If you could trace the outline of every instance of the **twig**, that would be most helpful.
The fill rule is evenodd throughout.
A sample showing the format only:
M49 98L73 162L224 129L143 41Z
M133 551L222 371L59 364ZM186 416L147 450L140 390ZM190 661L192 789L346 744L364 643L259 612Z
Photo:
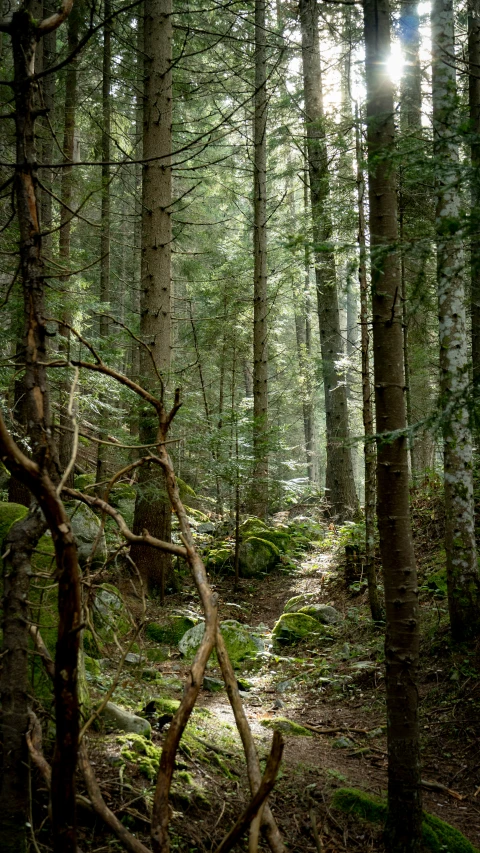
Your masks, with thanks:
M279 732L275 731L273 737L271 750L267 762L266 768L257 792L252 799L244 812L221 843L216 849L215 853L228 853L241 837L244 833L265 801L274 786L280 765L284 744L283 738Z
M151 851L129 832L127 828L123 825L105 803L99 786L89 761L85 742L82 742L79 748L78 758L80 766L91 802L96 812L114 832L122 843L130 853L151 853Z
M318 832L316 814L312 808L309 813L310 819L312 826L312 830L316 846L318 853L323 853L324 847L321 839Z
M79 377L79 368L75 366L74 378L71 386L67 412L72 422L74 435L71 457L67 466L57 487L57 494L60 495L65 484L74 466L78 450L78 437L79 433L78 428L78 424L74 412L73 406L74 400L74 396Z
M30 623L29 631L37 651L42 660L42 663L48 675L53 682L55 671L55 664L42 638L38 627Z

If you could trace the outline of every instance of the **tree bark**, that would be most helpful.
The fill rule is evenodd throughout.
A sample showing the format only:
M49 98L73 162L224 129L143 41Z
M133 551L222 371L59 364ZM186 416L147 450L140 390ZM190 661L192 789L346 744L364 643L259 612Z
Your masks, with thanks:
M364 23L366 55L367 116L367 142L369 177L370 228L376 429L379 436L377 454L377 510L386 604L386 635L385 642L388 764L388 813L385 835L386 849L391 853L414 853L420 849L422 812L420 785L417 672L419 648L418 589L409 513L408 458L406 438L402 435L383 441L380 435L406 429L404 389L402 317L400 294L400 259L395 248L398 238L396 184L394 170L386 155L395 150L393 86L387 71L387 60L390 53L390 12L388 0L364 0Z
M478 238L478 234L480 226L480 46L480 0L468 0L468 51L469 73L469 106L471 142L470 146L471 166L471 239L470 243L471 283L471 318L472 340L472 369L474 388L478 393L480 378L480 244Z
M109 313L110 287L110 168L111 148L110 143L111 125L111 43L112 25L109 21L104 27L103 35L102 102L102 175L101 210L100 269L100 301L103 305L105 311ZM108 476L108 446L104 444L97 444L96 483L103 484ZM109 318L101 314L100 321L100 338L107 339L109 334ZM111 13L111 0L104 0L104 16L107 20ZM99 437L106 439L106 434L103 429ZM103 492L103 487L100 485L98 491L100 496ZM105 414L102 419L105 425ZM106 403L105 399L100 402Z
M461 228L459 155L457 142L458 120L456 105L456 70L451 58L454 54L454 25L452 0L435 0L432 6L432 84L434 163L437 201L436 213L437 265L437 282L439 317L440 372L444 450L445 530L445 546L447 558L447 583L450 620L453 639L460 641L476 635L480 628L479 596L480 590L475 538L472 463L472 440L467 399L469 385L465 309L463 234Z
M364 202L365 194L365 184L362 166L363 156L359 118L357 110L356 137L357 186L359 265L358 270L360 290L360 313L362 372L362 414L365 440L364 445L365 493L365 574L367 579L369 602L372 618L375 623L381 622L383 615L377 585L375 563L375 467L376 459L374 433L370 373L370 338L368 325L370 321L367 273L366 231Z
M171 160L172 108L172 47L171 0L145 0L144 37L144 70L145 78L143 152L144 160L142 189L141 336L151 353L142 347L140 355L140 370L144 386L156 391L160 384L156 371L161 375L164 392L171 363L171 246L172 239L171 218L172 191ZM162 476L147 470L140 474L133 529L136 534L145 529L158 538L169 542L171 527L171 509ZM140 544L132 546L131 555L150 591L158 591L163 601L165 583L171 572L171 559L169 555ZM139 443L146 444L156 439L156 426L148 409L143 406L140 413Z
M333 229L331 215L328 208L329 190L328 158L325 138L322 84L318 30L318 9L314 0L301 0L300 5L306 129L315 258L315 268L325 401L327 445L327 459L326 482L327 498L333 514L343 519L353 516L358 507L350 450L348 446L348 414L345 382L337 367L337 362L343 355L343 343L340 330L335 263L332 241Z
M268 310L267 287L267 241L266 180L267 158L266 136L267 128L266 46L266 0L255 0L255 87L254 110L254 227L253 231L254 253L254 320L253 341L254 355L253 378L253 441L254 469L252 479L251 511L256 516L264 518L268 511L268 333L267 322Z

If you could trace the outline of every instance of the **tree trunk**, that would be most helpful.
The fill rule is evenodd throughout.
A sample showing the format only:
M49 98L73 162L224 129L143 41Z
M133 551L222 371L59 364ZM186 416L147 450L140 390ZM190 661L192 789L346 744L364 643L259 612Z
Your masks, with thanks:
M63 152L64 162L71 164L62 169L61 182L61 194L62 206L60 212L59 255L61 265L67 270L70 266L72 209L74 201L73 168L75 136L75 116L77 96L77 73L78 59L74 58L67 67L65 82L64 126ZM60 467L63 472L69 463L73 448L73 435L71 431L71 420L67 411L67 406L70 389L68 378L62 378L60 382L60 431L58 447ZM81 15L80 3L73 4L72 12L68 20L68 53L72 52L78 44ZM71 334L66 326L60 325L59 330L59 349L68 360ZM71 323L71 310L67 307L62 311L62 319L67 323ZM73 488L74 476L73 469L65 485ZM62 283L68 288L69 278L68 272L62 279ZM69 297L67 295L66 301L68 307Z
M266 49L266 0L255 0L255 62L254 137L254 232L254 339L253 396L254 400L253 413L253 441L254 469L252 479L251 512L255 515L264 519L268 511L268 340L267 317L268 313L267 284L266 176L267 160L266 136L267 128Z
M466 338L463 237L460 220L459 165L458 145L455 136L458 131L458 119L456 107L456 71L450 57L454 55L454 24L452 0L435 0L432 7L432 83L434 162L437 200L436 215L438 305L439 309L440 379L443 416L445 513L446 517L445 544L447 559L447 587L452 638L460 641L476 635L480 627L479 595L480 591L475 539L472 464L472 440L467 402L469 380Z
M471 260L471 318L472 340L472 367L474 390L478 391L480 380L480 245L477 237L480 226L480 0L468 0L468 50L469 72L469 102L471 142L470 150L472 175L471 180L471 230L472 236L470 244Z
M162 376L163 392L167 383L171 360L171 244L172 240L171 217L172 189L171 165L172 101L172 47L171 0L145 0L144 39L144 66L145 78L143 155L146 161L143 168L142 198L141 335L151 354L143 346L140 353L140 371L144 386L158 392L160 382L156 370ZM169 542L171 527L171 510L162 475L158 476L156 467L154 471L142 469L135 508L134 533L141 533L144 528L158 538ZM150 591L159 592L162 601L166 582L171 573L171 559L169 555L145 545L133 545L131 555ZM155 440L157 431L149 409L143 406L140 413L139 443L146 444Z
M422 812L420 782L417 675L419 638L418 589L409 513L408 459L407 442L403 435L391 440L378 440L377 459L377 510L386 604L386 636L385 643L388 763L388 814L385 832L386 849L391 853L414 853L420 849ZM394 117L393 86L387 71L387 59L390 53L390 13L388 0L364 0L364 24L366 51L367 119L367 142L369 174L370 228L376 427L378 435L406 429L404 389L402 316L399 290L401 282L399 256L395 249L398 239L396 187L394 170L386 155L394 151Z
M340 330L335 264L332 242L332 223L328 208L329 186L328 160L325 136L322 85L318 30L318 10L314 0L301 0L300 8L306 127L315 257L315 268L325 401L327 448L326 488L328 501L333 514L343 519L353 516L358 507L350 450L348 446L348 417L346 389L344 380L337 368L337 362L343 355L343 343Z
M110 22L105 24L103 35L102 111L103 115L102 128L102 182L101 205L100 274L100 301L105 311L109 313L110 287L110 167L111 103L111 38L112 26ZM103 484L108 477L108 445L97 444L96 483ZM107 339L109 332L109 318L101 314L100 321L100 338ZM104 0L104 18L108 19L111 13L111 0ZM105 487L100 485L97 493L101 496ZM105 440L106 434L103 428L99 437ZM106 418L104 413L102 419L105 428ZM104 404L108 401L104 398L100 402Z
M368 326L370 319L367 276L367 262L365 216L364 204L365 186L362 164L363 156L359 115L357 110L356 137L357 186L359 265L358 270L360 290L360 316L362 367L362 413L365 439L364 448L365 490L365 574L367 578L369 602L372 618L375 623L380 622L383 617L377 585L375 563L375 464L376 460L373 419L370 374L370 359L369 355L370 339Z

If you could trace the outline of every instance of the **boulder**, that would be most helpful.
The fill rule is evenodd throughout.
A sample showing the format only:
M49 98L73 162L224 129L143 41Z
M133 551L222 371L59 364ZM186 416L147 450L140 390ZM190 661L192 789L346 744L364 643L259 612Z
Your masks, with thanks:
M151 736L151 725L147 720L134 714L109 701L102 712L102 716L106 723L118 730L139 735L150 738Z
M305 638L313 638L325 633L325 626L308 615L303 613L284 613L277 622L273 630L272 635L276 644L283 645L290 645L299 642Z
M297 612L307 614L323 625L335 625L342 621L342 615L334 607L330 605L316 604L312 603L300 608Z
M161 645L167 645L169 646L176 645L186 632L196 624L196 620L186 615L172 615L162 624L151 622L146 625L145 632L146 637L150 640Z
M206 568L208 571L212 571L216 573L228 572L233 566L234 555L231 549L224 547L209 550L206 560Z
M214 534L216 529L214 523L210 521L206 521L208 522L203 522L199 524L197 529L199 534Z
M28 513L28 508L23 505L14 503L2 502L0 504L0 546L1 546L11 526L17 521L23 518Z
M248 626L243 625L234 620L224 620L220 627L232 665L237 668L244 660L255 658L258 652L263 652L265 648L263 640ZM179 642L179 649L186 658L193 658L201 642L204 632L204 622L200 622L186 633Z
M67 505L66 509L70 517L70 521L77 545L78 558L80 566L84 566L89 558L100 527L100 521L92 510L86 505L76 501ZM102 531L92 562L93 567L101 566L105 561L107 557L107 549L104 531Z
M276 564L279 560L280 554L278 547L271 542L257 536L252 536L240 544L239 553L239 563L241 576L245 578L256 577L269 572Z
M261 532L268 530L267 526L260 518L254 517L249 517L239 525L239 530L240 536L243 540L253 536L261 535Z
M286 603L284 607L284 613L293 613L298 611L302 608L309 604L314 603L315 599L318 597L317 593L304 593L295 596L289 599Z
M94 624L97 635L102 642L112 642L115 634L118 638L126 635L131 627L130 621L125 615L125 605L119 591L115 586L106 583L96 592L92 610Z

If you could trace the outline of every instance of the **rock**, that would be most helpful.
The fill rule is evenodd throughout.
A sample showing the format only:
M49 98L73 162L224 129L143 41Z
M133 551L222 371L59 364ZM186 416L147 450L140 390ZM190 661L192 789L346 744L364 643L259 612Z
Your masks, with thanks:
M208 552L206 560L206 569L217 573L228 572L229 569L233 568L233 563L234 555L232 550L226 547L222 547L220 548L212 549Z
M67 505L66 508L69 515L73 533L77 544L77 553L80 566L84 566L90 557L94 543L100 527L100 523L94 512L88 507L80 502L76 501ZM107 557L107 549L105 535L103 530L92 561L92 567L98 567L104 564Z
M228 653L233 666L238 667L241 662L247 659L255 658L258 652L264 651L264 644L262 639L256 635L249 626L242 625L234 620L226 620L221 623L221 632L224 638ZM180 652L188 659L192 658L200 645L204 632L204 622L201 622L187 631L181 639L178 645Z
M283 734L287 736L299 736L312 737L314 734L300 725L286 718L276 717L278 718L261 720L260 724L265 727L280 731Z
M264 541L269 541L282 552L286 551L290 543L290 535L287 528L282 529L278 528L270 528L260 519L252 516L242 523L239 529L240 537L243 541L247 541L251 538L257 538Z
M220 679L215 678L208 676L204 676L203 683L203 688L210 692L218 692L224 689L224 682Z
M327 625L334 625L342 621L342 615L333 606L320 604L308 604L296 612L304 613L310 616L322 624Z
M241 576L245 578L256 577L266 573L272 569L279 560L280 554L278 547L271 542L258 537L259 536L253 536L240 544L239 553L239 563Z
M197 529L199 534L213 534L215 531L215 526L212 522L208 521L208 522L201 523L199 524Z
M281 709L285 707L285 703L280 699L276 699L273 705L273 709L276 710L277 710Z
M285 645L295 644L305 638L312 638L325 633L325 627L310 616L303 613L284 613L277 622L273 629L272 636L276 644Z
M127 634L131 627L131 625L125 614L125 606L121 595L118 589L114 586L110 584L103 584L101 588L96 593L92 609L94 625L99 639L105 642L112 642L115 634L119 638Z
M129 652L125 657L125 662L133 665L137 665L141 663L143 659L142 655L135 653Z
M287 680L277 683L276 688L277 692L281 693L285 693L290 691L294 689L295 683L293 679Z
M147 638L159 644L163 644L171 646L176 645L186 632L196 624L196 620L190 616L173 614L161 624L151 622L146 625L145 634Z
M102 713L104 720L115 728L119 730L144 736L150 738L151 736L151 726L149 722L143 718L129 712L112 702L108 702Z
M237 678L237 685L240 691L241 690L247 692L251 690L253 686L251 682L246 679L242 678Z
M342 749L351 748L355 746L353 741L347 737L341 736L332 742L332 747L338 749Z
M261 536L261 533L268 530L267 526L260 518L254 517L248 517L239 527L239 534L242 539L247 539L252 536Z
M28 511L28 508L20 504L4 502L0 502L0 546L1 546L11 526L17 521L25 517Z
M293 597L289 599L286 603L284 607L284 613L292 613L296 612L309 604L314 603L314 600L318 597L318 593L305 593Z

